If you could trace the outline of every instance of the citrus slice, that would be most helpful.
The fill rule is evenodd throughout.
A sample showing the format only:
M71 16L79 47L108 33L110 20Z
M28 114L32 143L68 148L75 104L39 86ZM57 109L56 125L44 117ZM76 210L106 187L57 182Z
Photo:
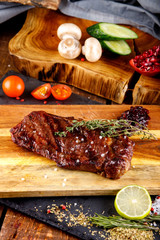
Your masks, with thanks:
M125 218L134 220L141 219L142 219L147 216L150 212L150 211L152 204L151 198L147 190L143 187L136 185L130 185L123 188L117 193L114 204L116 210L118 214Z

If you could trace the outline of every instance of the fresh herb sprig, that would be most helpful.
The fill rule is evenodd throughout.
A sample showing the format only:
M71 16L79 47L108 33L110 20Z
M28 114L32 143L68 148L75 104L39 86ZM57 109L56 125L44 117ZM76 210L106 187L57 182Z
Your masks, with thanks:
M101 119L103 120L91 120L87 121L81 120L82 121L74 120L71 122L73 123L70 127L66 127L66 130L62 132L55 132L55 135L62 137L65 137L67 134L67 132L73 132L81 127L90 130L100 129L100 135L104 137L106 136L109 137L116 137L120 135L122 135L131 136L136 134L141 136L142 139L146 138L149 139L156 139L156 137L152 134L149 132L148 128L142 125L137 122L129 120L120 119L120 120L115 119L109 120L105 120Z
M109 217L97 214L95 215L97 216L91 217L88 219L94 224L98 226L102 227L106 229L110 229L115 227L128 228L137 228L143 230L153 230L158 231L159 229L158 227L151 225L151 223L156 221L160 221L160 215L153 216L149 216L143 219L139 220L132 220L126 219L120 216L109 216Z

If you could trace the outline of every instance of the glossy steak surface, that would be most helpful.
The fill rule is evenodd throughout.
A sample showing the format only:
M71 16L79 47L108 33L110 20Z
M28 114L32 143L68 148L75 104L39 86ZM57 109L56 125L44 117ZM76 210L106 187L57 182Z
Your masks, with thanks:
M57 166L69 169L86 171L98 173L107 178L116 179L120 178L124 173L128 171L131 165L131 159L132 159L134 143L126 136L121 136L114 138L102 137L100 133L101 129L89 130L85 127L78 127L72 132L67 132L67 135L62 137L55 134L57 132L65 131L67 127L73 126L74 117L63 117L50 114L43 111L34 111L28 115L18 124L10 130L12 139L18 145L45 157L54 160L57 164Z

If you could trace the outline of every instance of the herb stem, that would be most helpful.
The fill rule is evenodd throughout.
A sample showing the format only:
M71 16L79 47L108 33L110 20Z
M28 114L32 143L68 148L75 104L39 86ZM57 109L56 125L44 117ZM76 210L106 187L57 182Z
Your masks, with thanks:
M97 215L88 219L94 224L101 227L109 229L112 228L116 227L129 228L137 228L143 230L159 230L159 228L151 225L150 223L156 221L160 221L160 215L154 216L149 216L143 219L139 220L132 220L126 219L120 216L111 216L107 217L102 215L96 214Z
M142 139L146 138L149 139L155 139L156 141L156 137L152 134L149 132L148 128L134 121L121 119L119 120L115 119L109 120L100 119L102 120L91 120L87 121L81 120L74 120L72 121L72 125L66 128L64 131L60 132L55 132L55 135L62 137L64 137L68 134L66 133L77 131L84 128L90 131L98 129L100 130L100 135L104 137L117 137L121 135L132 136L137 134L138 135L142 135Z

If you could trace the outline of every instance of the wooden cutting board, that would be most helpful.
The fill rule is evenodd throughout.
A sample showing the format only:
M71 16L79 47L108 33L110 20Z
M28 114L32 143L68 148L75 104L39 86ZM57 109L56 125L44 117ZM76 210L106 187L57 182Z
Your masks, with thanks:
M24 116L35 110L44 110L47 112L63 116L72 116L87 119L110 119L116 118L125 110L129 109L129 106L121 105L123 106L88 105L80 106L82 105L38 106L32 106L28 105L18 106L13 105L11 106L0 106L0 167L1 171L0 178L0 198L7 197L22 197L45 196L70 196L93 195L115 195L119 189L130 184L136 184L141 185L147 188L151 194L160 194L160 121L160 106L146 106L150 111L151 120L149 126L153 133L156 134L159 139L158 141L140 140L135 137L135 146L131 169L119 180L113 180L107 179L94 173L85 172L79 171L67 170L57 167L54 161L47 159L20 147L13 143L10 136L9 129L14 126L22 120Z
M0 2L12 2L19 3L25 5L31 5L36 7L40 6L38 7L43 7L55 10L57 10L59 6L61 0L0 0Z
M58 53L57 48L60 41L57 36L57 30L60 24L67 22L71 22L76 24L82 29L82 39L80 40L82 45L89 36L86 31L86 28L94 24L96 22L64 15L56 11L40 8L36 8L28 11L28 14L25 22L22 28L11 40L9 44L9 51L13 59L14 64L21 73L45 81L66 83L73 86L118 103L124 102L127 91L132 92L138 80L139 76L134 75L134 71L129 64L129 60L135 56L135 54L142 52L159 43L159 41L148 34L130 26L127 26L138 34L139 38L134 40L129 40L127 41L133 52L127 56L119 56L109 52L104 52L102 57L97 63L91 63L87 61L81 61L82 55L80 55L77 59L69 60L62 58ZM160 104L160 99L155 98L155 94L160 94L160 86L155 88L153 77L149 81L149 89L143 84L145 76L134 93L133 97L133 103L140 102L137 104ZM132 101L130 98L130 104Z

